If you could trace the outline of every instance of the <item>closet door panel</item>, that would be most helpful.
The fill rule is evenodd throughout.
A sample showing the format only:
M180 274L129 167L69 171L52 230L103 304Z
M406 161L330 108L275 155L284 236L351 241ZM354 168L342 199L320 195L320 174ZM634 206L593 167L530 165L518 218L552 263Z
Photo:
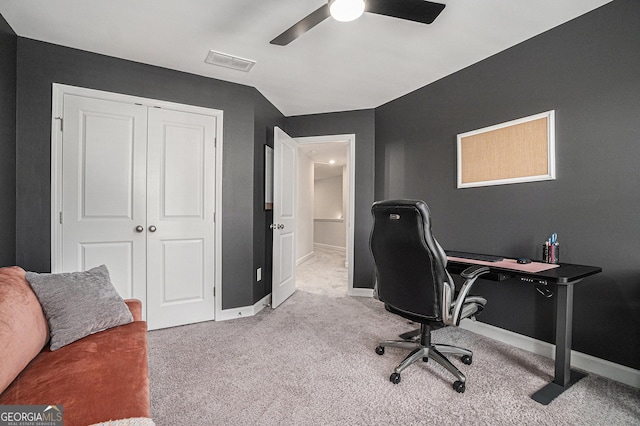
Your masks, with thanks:
M214 250L215 148L216 118L210 116L163 109L149 109L147 210L148 228L147 240L148 312L148 326L153 329L210 320L214 317L213 289L214 283Z
M132 241L125 241L119 242L115 241L106 243L81 243L81 261L82 267L79 269L86 270L104 263L108 268L111 281L121 297L125 299L130 298L136 298L134 293L133 270L134 267L140 268L141 265L134 266L134 248Z
M204 288L201 284L204 280L205 244L203 239L192 239L194 240L163 241L162 246L162 304L167 305L173 303L196 302L205 300ZM185 269L184 265L189 265L189 269Z
M164 137L161 155L161 166L160 175L164 177L160 187L162 200L161 213L163 219L181 219L192 218L201 221L204 217L204 207L205 165L203 160L205 156L205 142L204 127L168 125L164 129L166 133Z
M136 231L136 227L146 227L146 164L147 108L142 106L80 96L64 94L64 124L62 150L63 165L62 172L62 248L63 270L68 272L88 269L104 264L108 267L112 282L123 298L137 298L146 302L146 248L145 233Z

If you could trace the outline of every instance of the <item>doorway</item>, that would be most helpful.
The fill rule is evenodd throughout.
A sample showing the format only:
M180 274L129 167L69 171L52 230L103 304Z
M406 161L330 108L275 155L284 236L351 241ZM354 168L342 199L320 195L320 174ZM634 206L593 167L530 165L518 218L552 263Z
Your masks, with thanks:
M298 194L297 207L298 211L297 240L297 264L302 276L313 277L313 286L321 286L326 284L327 288L314 288L321 293L353 295L353 228L351 219L354 203L354 182L355 134L295 138L298 145Z

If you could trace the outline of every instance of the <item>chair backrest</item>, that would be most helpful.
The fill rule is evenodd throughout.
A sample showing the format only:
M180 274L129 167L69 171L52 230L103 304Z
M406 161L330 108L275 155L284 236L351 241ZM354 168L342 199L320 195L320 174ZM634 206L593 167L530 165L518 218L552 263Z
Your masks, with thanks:
M388 200L374 203L371 208L374 221L370 239L370 248L376 265L376 287L377 297L389 307L427 320L442 321L442 298L443 286L451 279L446 270L447 258L445 253L432 235L430 212L426 204L418 200Z

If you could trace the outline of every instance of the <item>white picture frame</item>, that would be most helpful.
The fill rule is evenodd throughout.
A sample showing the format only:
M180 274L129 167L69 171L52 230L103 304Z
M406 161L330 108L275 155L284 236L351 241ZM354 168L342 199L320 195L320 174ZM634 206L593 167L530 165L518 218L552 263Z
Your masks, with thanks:
M550 180L554 180L556 175L555 142L555 110L545 112L495 125L463 133L457 135L457 188L466 188Z

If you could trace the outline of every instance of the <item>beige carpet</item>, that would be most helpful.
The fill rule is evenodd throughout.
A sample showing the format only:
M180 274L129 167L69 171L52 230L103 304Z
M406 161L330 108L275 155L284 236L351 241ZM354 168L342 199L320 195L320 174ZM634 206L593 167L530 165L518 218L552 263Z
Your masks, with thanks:
M254 317L222 322L210 322L149 332L149 338L152 417L157 425L374 425L380 424L439 425L483 424L488 425L640 425L640 390L593 375L587 376L546 407L537 403L529 397L553 377L553 364L551 360L457 328L440 329L434 333L434 341L464 346L474 351L474 365L466 366L458 360L453 361L467 376L467 391L460 395L451 388L452 376L434 362L412 365L403 374L401 383L393 386L388 378L394 367L405 356L405 351L389 348L383 357L373 351L378 342L414 328L404 320L386 312L380 302L371 299L346 297L346 269L333 262L334 256L324 252L299 267L299 286L295 294L276 310L266 309ZM333 277L344 276L342 283L313 278L321 274Z
M323 295L331 298L347 296L348 285L347 281L348 269L344 266L346 253L343 251L319 246L315 246L313 256L298 266L296 270L296 289L318 295Z

